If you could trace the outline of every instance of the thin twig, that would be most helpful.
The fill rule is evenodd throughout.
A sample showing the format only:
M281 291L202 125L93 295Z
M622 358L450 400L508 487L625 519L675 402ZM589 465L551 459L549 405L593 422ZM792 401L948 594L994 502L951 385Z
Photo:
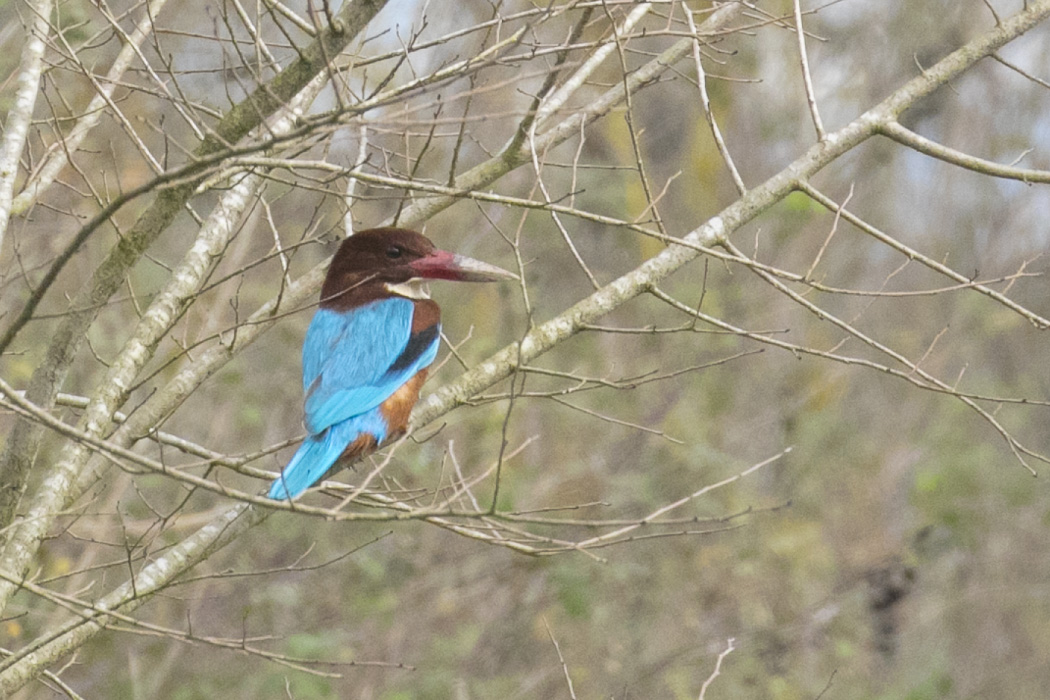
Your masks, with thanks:
M730 637L727 641L727 647L717 657L715 666L710 676L704 682L701 687L698 700L705 700L707 690L714 681L720 674L723 661L731 652L735 650L735 639Z
M818 140L822 142L826 140L827 136L819 112L812 81L806 47L805 36L802 19L801 0L793 0L793 8L795 24L795 30L807 101Z

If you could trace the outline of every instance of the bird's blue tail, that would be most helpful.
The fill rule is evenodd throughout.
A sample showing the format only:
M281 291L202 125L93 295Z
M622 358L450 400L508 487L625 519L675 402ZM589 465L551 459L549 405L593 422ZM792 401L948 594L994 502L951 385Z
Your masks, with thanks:
M386 424L377 408L370 411L335 424L319 434L308 436L301 445L281 474L272 484L267 496L276 500L288 500L295 499L325 475L348 446L363 433L371 434L378 445L386 438Z
M338 426L333 426L320 435L310 436L303 442L282 473L272 484L267 496L272 499L284 500L296 498L326 473L350 442L335 440Z

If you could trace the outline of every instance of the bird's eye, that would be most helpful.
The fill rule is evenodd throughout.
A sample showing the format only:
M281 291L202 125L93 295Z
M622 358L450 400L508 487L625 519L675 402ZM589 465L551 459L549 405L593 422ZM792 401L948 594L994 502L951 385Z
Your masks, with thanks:
M403 253L403 249L399 246L390 246L386 251L386 256L391 259L397 259L401 257Z

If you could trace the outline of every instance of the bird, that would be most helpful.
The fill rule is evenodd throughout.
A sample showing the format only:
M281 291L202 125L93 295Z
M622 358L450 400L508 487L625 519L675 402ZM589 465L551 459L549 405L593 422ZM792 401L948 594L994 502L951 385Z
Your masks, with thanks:
M322 287L319 304L308 327L302 350L305 439L266 494L270 499L292 501L323 478L406 432L409 416L438 351L440 330L440 306L429 297L427 280L486 282L518 278L513 273L477 260L439 249L422 234L402 228L387 227L362 230L344 240L333 257Z

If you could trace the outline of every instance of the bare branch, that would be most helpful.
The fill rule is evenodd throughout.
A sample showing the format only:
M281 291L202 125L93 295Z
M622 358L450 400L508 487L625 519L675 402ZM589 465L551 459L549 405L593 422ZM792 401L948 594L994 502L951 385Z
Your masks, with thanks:
M795 24L795 32L798 44L798 49L807 100L817 137L819 141L824 141L827 137L818 109L810 71L805 39L805 33L802 20L801 0L793 0L793 8Z
M2 251L13 205L14 185L19 172L20 160L26 141L39 89L47 37L50 30L49 22L53 3L49 0L34 0L27 3L30 24L26 29L26 39L18 71L18 85L13 106L5 119L3 139L0 149L0 251Z
M707 691L710 686L721 673L721 667L724 660L729 654L735 650L735 639L729 637L726 648L719 654L716 660L715 666L710 676L703 683L697 700L705 700Z
M920 152L943 161L978 173L1001 178L1017 180L1027 183L1050 184L1050 171L1027 169L1006 166L970 155L944 146L928 139L900 125L896 120L888 122L879 129L881 133L899 143Z
M421 14L359 40L364 56L339 51L351 40L333 2L316 2L299 15L275 0L221 6L210 30L189 23L149 24L162 0L118 14L92 8L85 41L58 12L46 91L51 116L30 128L17 160L29 218L6 239L0 288L5 304L0 420L13 426L1 456L0 533L0 596L13 622L24 609L34 623L0 659L0 696L36 680L70 696L77 666L50 668L106 630L167 639L174 650L201 643L335 679L326 659L259 645L293 641L247 631L269 621L245 612L240 634L202 632L189 612L240 576L297 577L313 567L266 564L274 538L259 536L247 572L197 566L280 510L299 551L313 551L314 527L344 528L339 537L376 523L418 523L506 553L605 563L605 550L646 555L665 538L724 537L758 513L778 512L793 494L752 505L740 479L787 453L783 445L805 391L837 393L845 377L949 396L992 427L1019 461L1048 458L1026 447L1048 402L1027 381L1034 365L1017 358L1016 384L998 381L985 345L969 347L956 316L1014 339L1050 328L1036 302L1039 249L1001 252L985 263L978 250L933 240L910 244L849 210L872 202L836 202L810 184L866 157L868 138L884 134L883 150L916 150L985 175L1043 184L1046 172L990 162L935 144L900 126L900 116L952 82L969 99L974 81L955 79L1050 15L1050 0L1035 0L913 78L831 134L822 125L807 61L801 0L787 16L764 15L752 3L718 3L703 24L684 3L590 0L463 9L472 25ZM464 296L446 314L444 370L413 413L410 434L294 502L275 502L259 493L299 429L283 374L295 362L286 356L328 267L320 246L383 219L472 245L504 245L522 280L496 307ZM765 153L767 119L716 120L711 100L721 89L750 91L761 76L737 54L765 60L760 38L794 25L807 93L790 98L793 130L811 120L819 141L805 151ZM836 365L810 390L789 379L736 383L741 404L774 390L778 398L753 416L741 405L696 426L695 371L724 366L707 376L790 365L782 352L728 364L767 347ZM636 461L662 476L717 462L717 474L698 482L666 481L620 495L618 470ZM722 415L786 427L763 433L743 463L728 470L718 450L753 427L714 423ZM704 143L707 128L740 196L695 189L721 166ZM662 98L674 90L678 109L691 82L701 100L687 100L689 121L663 132ZM721 133L729 127L751 171L775 174L748 190ZM539 668L547 687L575 692L562 649L550 633L563 669ZM304 64L317 68L299 100L275 87ZM23 392L34 359L9 341L51 346ZM780 488L798 460L784 459L760 489ZM698 693L703 699L735 646L731 639ZM646 199L641 215L625 196L637 179ZM466 406L479 407L459 425L439 419ZM204 50L190 62L171 52L176 43ZM237 134L227 119L253 117L257 128ZM285 319L272 344L245 350ZM184 209L194 221L191 234L171 224ZM478 334L456 325L478 308ZM96 234L109 229L120 239L112 252ZM689 439L686 448L657 441L670 433ZM329 86L336 91L310 110L312 95ZM779 42L778 69L796 52ZM130 208L155 195L135 224ZM57 393L64 383L80 386L81 397ZM897 309L909 314L906 329L892 325ZM70 181L46 174L62 161ZM35 234L56 220L54 241ZM884 173L858 174L859 189ZM727 40L729 22L751 18ZM754 233L754 254L736 238ZM744 498L724 514L709 509ZM737 92L727 104L753 106ZM696 77L677 67L691 57ZM1022 87L1044 95L1028 75ZM469 206L434 217L463 199ZM85 166L97 147L99 168Z

